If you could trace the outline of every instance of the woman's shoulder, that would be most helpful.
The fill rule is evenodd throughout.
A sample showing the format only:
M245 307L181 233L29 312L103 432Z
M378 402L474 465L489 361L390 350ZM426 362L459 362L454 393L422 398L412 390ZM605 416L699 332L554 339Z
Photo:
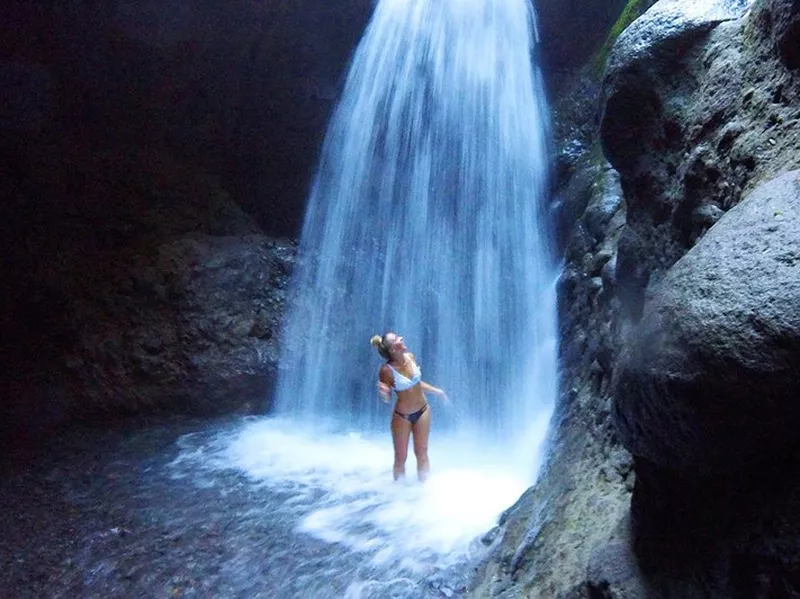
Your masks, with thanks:
M379 378L393 380L393 372L391 368L388 363L384 363L379 370Z

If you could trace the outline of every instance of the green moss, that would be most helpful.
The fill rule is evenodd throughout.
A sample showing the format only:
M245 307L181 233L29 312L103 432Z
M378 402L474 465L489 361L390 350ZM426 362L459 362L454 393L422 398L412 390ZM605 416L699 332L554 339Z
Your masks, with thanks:
M592 60L592 70L598 77L602 75L609 55L612 47L619 36L629 25L646 11L654 2L654 0L629 0L621 13L619 17L610 30L604 42L595 54Z

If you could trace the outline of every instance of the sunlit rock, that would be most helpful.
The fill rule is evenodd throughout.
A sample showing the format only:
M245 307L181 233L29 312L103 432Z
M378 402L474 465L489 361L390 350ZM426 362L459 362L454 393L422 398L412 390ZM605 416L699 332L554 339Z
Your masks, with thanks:
M695 0L660 0L629 26L619 37L609 58L608 71L612 76L622 69L632 67L636 62L653 58L655 52L662 50L680 52L681 46L686 39L709 30L723 21L739 18L753 0L715 0L711 2L699 2Z

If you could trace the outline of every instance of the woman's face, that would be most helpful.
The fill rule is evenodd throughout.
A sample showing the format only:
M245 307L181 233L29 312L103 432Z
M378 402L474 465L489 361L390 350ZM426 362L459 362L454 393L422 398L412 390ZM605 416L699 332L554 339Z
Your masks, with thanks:
M408 350L404 342L404 338L394 333L390 333L385 336L385 340L389 353L393 355L403 354L403 353Z

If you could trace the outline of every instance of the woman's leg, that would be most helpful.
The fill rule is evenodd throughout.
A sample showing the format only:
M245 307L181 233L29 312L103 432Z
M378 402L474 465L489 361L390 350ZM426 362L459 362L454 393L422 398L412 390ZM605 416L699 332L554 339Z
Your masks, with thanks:
M423 482L427 479L429 473L430 467L428 455L428 441L430 429L431 417L431 409L429 407L412 427L413 435L414 452L417 462L418 479Z
M394 456L393 477L395 481L405 476L405 464L407 457L409 438L411 431L411 426L409 422L396 414L392 414L391 429L394 447Z

